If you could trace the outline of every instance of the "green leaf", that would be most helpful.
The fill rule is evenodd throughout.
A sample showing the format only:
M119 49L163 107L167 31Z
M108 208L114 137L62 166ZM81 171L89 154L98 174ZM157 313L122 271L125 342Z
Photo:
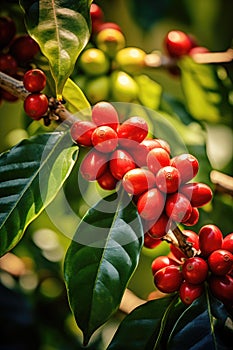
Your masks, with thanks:
M90 105L88 101L82 91L78 86L78 85L74 83L71 79L68 79L65 84L63 92L63 96L65 99L67 104L67 108L71 113L75 113L79 112L80 116L82 114L87 114L90 109Z
M210 349L216 350L218 349L225 350L229 349L233 339L233 332L230 333L225 327L225 323L229 315L226 311L222 303L218 300L205 293L203 296L197 299L181 314L170 333L168 341L168 349L173 350L180 349L184 350L197 349Z
M157 82L150 78L146 75L138 75L140 76L135 76L134 78L137 83L139 87L139 100L141 104L147 107L155 110L159 108L161 98L162 90L162 89L161 85L157 83Z
M48 2L47 0L21 0L20 3L25 12L25 21L28 32L39 44L42 52L47 58L50 64L50 69L56 85L56 92L58 98L61 95L65 82L72 72L78 56L88 42L90 35L90 0L80 0L76 1L62 0Z
M173 295L165 298L150 301L138 307L129 314L121 323L110 344L106 350L121 350L125 348L125 344L127 344L127 350L150 350L157 349L160 343L161 337L163 334L165 325L177 300L177 296Z
M15 246L21 238L28 224L36 218L41 212L54 198L71 171L77 157L77 146L72 146L72 142L70 138L69 132L55 132L43 134L24 140L10 150L0 156L0 256L4 254Z
M84 344L87 344L93 332L110 318L117 310L121 301L126 286L138 263L140 253L143 242L143 232L141 222L136 209L128 195L124 192L119 194L115 193L101 200L92 208L87 213L83 218L72 241L65 258L64 273L70 304L75 316L77 324L83 332L84 336Z
M201 120L215 123L220 121L222 119L222 115L220 107L222 102L222 98L218 81L216 73L212 65L195 63L191 58L186 57L181 60L179 64L182 73L181 78L182 88L186 99L187 107L189 111L197 120Z

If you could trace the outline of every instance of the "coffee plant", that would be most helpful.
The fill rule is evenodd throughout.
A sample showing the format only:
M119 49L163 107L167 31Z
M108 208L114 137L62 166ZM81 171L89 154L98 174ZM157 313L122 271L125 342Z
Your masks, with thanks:
M152 47L149 52L143 47L128 45L123 26L109 19L111 5L104 1L95 3L90 0L48 2L44 0L13 0L5 3L0 12L0 110L2 125L9 123L7 135L3 133L0 160L0 323L3 334L0 341L0 349L68 349L123 350L230 349L233 341L233 284L232 181L232 153L228 150L224 164L214 166L215 159L207 143L208 130L219 125L224 126L227 138L232 121L232 50L229 42L225 50L214 51L200 44L201 40L188 31L171 28L163 34L161 48ZM143 2L129 1L124 9L135 18L140 17L136 24L143 30L147 30L173 6L169 1L155 2L147 0ZM160 81L161 76L182 90L182 99L176 98ZM152 17L155 6L158 13Z

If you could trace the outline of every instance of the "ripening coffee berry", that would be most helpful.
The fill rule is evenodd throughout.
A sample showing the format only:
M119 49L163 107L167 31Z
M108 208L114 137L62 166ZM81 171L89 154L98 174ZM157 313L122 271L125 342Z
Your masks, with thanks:
M233 233L232 233L228 234L228 235L224 237L222 244L222 249L224 249L230 251L233 255Z
M92 32L96 33L95 32L99 25L103 23L104 18L104 14L100 6L96 4L92 3L90 7L90 13L92 25Z
M167 151L167 152L170 156L171 151L169 143L163 139L156 138L158 139L156 139L157 143L161 146L160 147Z
M183 303L187 305L189 305L195 300L201 296L204 290L204 285L202 284L197 284L195 285L190 283L184 280L180 287L179 292L180 298Z
M229 275L221 276L211 275L209 281L209 283L210 289L214 296L225 303L229 303L230 302L232 306L233 294L233 278Z
M147 169L141 168L134 168L136 169L129 170L124 176L122 180L122 184L127 193L138 195L142 193L155 186L155 177L153 173Z
M17 61L24 64L27 62L32 60L40 50L39 46L36 41L29 36L30 35L25 34L25 35L18 36L13 42L10 47L10 53L15 57Z
M77 121L72 125L71 130L70 129L72 139L78 144L82 146L88 147L92 146L92 142L91 137L93 132L96 128L96 126L93 122L89 121Z
M164 237L170 229L171 223L169 219L166 214L162 213L160 217L153 223L149 229L149 233L153 238L158 239Z
M158 147L159 148L156 147L149 151L146 160L148 168L155 174L162 168L170 165L170 157L167 151L162 148Z
M177 191L180 184L180 175L179 170L174 167L170 166L165 166L158 171L155 178L156 184L159 190L165 193L173 193Z
M174 260L166 256L161 255L161 256L156 257L152 262L151 267L153 276L158 270L159 270L167 266L173 265L178 266L178 263Z
M109 164L111 173L116 179L121 180L126 173L130 170L135 168L136 166L133 159L129 153L121 149L117 149L112 153Z
M144 140L148 133L148 124L143 118L135 116L131 117L125 121L119 126L118 131L119 144L124 147L135 147L135 144L138 143L142 142Z
M181 178L181 183L185 183L189 181L198 173L199 165L198 161L193 155L189 154L182 154L177 156L176 156L171 159L171 165L175 167L179 170Z
M192 207L192 211L190 216L187 220L182 223L187 226L192 226L196 225L199 219L199 212L198 208L194 207Z
M165 41L165 46L169 55L173 57L179 57L185 55L187 55L190 50L192 47L192 42L189 36L185 33L181 31L177 30L173 30L168 33L165 38L164 43Z
M218 249L221 249L222 246L223 236L221 231L216 225L210 224L201 227L199 231L199 246L201 251L201 255L205 257L209 256L212 252Z
M106 125L117 131L119 124L119 120L117 111L112 104L108 102L102 101L95 104L92 109L92 119L94 123L98 126Z
M183 194L179 193L173 193L169 195L168 196L166 202L165 208L167 216L173 220L179 222L184 222L190 218L192 211L192 207L189 201Z
M208 275L208 265L206 261L200 257L195 256L185 260L184 264L182 266L182 273L185 280L190 283L195 284L199 284L205 281Z
M16 33L16 29L15 22L9 17L4 16L0 17L0 49L1 49L7 46L11 41Z
M104 174L104 173L107 169L108 163L108 157L105 153L98 152L94 149L93 149L89 152L88 152L82 161L80 167L80 172L84 179L88 181L93 181L97 179Z
M137 208L140 215L143 219L148 220L157 220L163 212L165 201L164 195L157 189L156 188L152 188L147 191L140 196L137 202Z
M169 265L157 271L154 275L154 281L155 285L161 292L166 293L172 293L179 290L180 287L183 279L179 266L171 265Z
M183 233L186 237L187 235L186 241L189 243L191 243L193 249L194 248L198 253L199 249L199 237L196 233L196 232L189 230L183 230ZM173 255L174 255L177 260L181 260L181 259L186 257L186 256L179 248L172 244L170 246L170 250Z
M106 169L104 173L99 177L98 177L97 181L101 188L103 188L105 190L113 190L115 189L118 182L117 180L112 174L109 169Z
M212 197L213 196L212 191L209 186L203 183L195 182L191 183L187 183L180 187L179 191L189 199L192 206L195 207L199 207L203 206L209 202L211 201Z
M211 271L213 273L216 275L224 275L228 273L232 269L233 265L233 254L227 250L219 249L214 251L209 255L208 260L208 264Z
M152 238L148 232L147 231L144 235L144 247L145 247L149 249L153 249L155 248L163 242L159 239L156 239Z
M93 132L91 137L92 143L96 150L100 152L107 153L113 152L116 148L118 144L118 137L116 131L114 131L111 127L103 125L104 126L98 126Z
M43 115L45 115L48 109L48 100L46 95L41 93L31 93L33 94L29 94L24 101L24 109L27 115L31 117L32 119L37 120L41 119Z
M130 149L130 153L138 166L142 167L147 165L147 156L150 150L154 149L152 148L160 147L158 143L155 139L144 139L143 141L135 145L135 147Z
M2 54L4 53L0 54L0 71L1 71L11 76L15 75L17 72L18 66L17 62L13 56L9 54Z
M33 69L28 71L24 74L23 81L24 86L29 92L33 93L34 92L39 92L45 88L46 84L46 76L42 70L38 69Z

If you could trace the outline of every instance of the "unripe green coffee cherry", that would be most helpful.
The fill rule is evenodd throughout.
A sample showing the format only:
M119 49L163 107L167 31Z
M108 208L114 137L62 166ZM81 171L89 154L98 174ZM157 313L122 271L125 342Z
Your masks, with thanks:
M115 58L115 62L117 67L118 67L127 73L133 74L138 73L141 71L144 66L144 61L146 54L144 51L136 47L127 47L118 51Z
M118 30L110 28L107 28L102 30L97 34L96 39L96 46L101 50L105 52L109 57L113 58L119 50L120 50L125 47L125 38L123 34Z
M110 67L110 64L109 59L105 53L101 50L96 48L91 48L86 50L81 54L81 55L79 59L79 65L83 72L90 76L96 76L100 75L105 74L107 73Z
M112 96L115 101L126 102L130 102L134 100L138 97L139 89L139 88L135 80L128 74L122 71L114 71L111 76Z
M104 75L101 76L93 78L87 80L85 85L84 88L84 92L86 96L91 104L94 104L100 101L107 100L108 100L109 96L110 88L110 78Z
M80 87L80 89L84 90L87 79L86 75L81 74L77 74L79 75L76 75L72 78L75 83Z

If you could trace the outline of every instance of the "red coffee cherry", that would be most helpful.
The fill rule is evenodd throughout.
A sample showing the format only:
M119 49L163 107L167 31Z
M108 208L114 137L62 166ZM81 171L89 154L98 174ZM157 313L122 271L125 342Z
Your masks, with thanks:
M169 166L165 166L158 171L155 178L156 184L159 190L165 193L173 193L177 191L180 183L180 175L179 171L175 167Z
M162 139L157 138L156 140L162 149L163 148L170 156L171 151L170 148L170 146L167 141L166 141Z
M148 248L149 249L153 249L157 247L158 245L162 243L163 242L159 239L155 239L151 237L148 233L147 231L144 235L144 247Z
M46 76L42 70L38 69L33 69L28 71L24 74L23 81L24 86L29 92L33 93L34 92L39 92L45 88L46 84Z
M71 130L70 129L72 139L78 144L82 146L88 147L92 146L92 141L91 137L93 132L96 128L96 126L93 122L89 121L77 121L72 125Z
M104 174L104 173L107 169L108 165L108 157L107 155L100 152L98 152L94 149L93 149L89 152L88 152L82 161L80 167L80 172L84 179L88 181L93 181L97 179Z
M124 147L135 147L135 144L138 143L142 142L144 140L148 133L148 124L143 118L135 116L131 117L125 121L119 126L118 131L119 144L123 146Z
M93 132L91 137L92 143L96 150L100 152L107 153L113 152L116 148L118 144L118 137L116 131L114 131L111 127L103 125L96 128Z
M112 29L116 30L120 32L122 32L122 29L121 28L117 23L113 22L105 22L101 23L96 29L97 34L98 33L103 30L108 29Z
M5 16L1 16L3 17L0 17L0 49L4 48L5 47L10 43L16 33L16 29L15 22L10 18Z
M183 194L179 193L173 193L168 196L166 202L165 210L168 217L177 222L184 222L190 218L192 211L192 207L189 201Z
M41 93L32 93L34 94L29 94L24 101L24 109L25 111L32 119L37 120L41 119L43 115L45 115L48 109L48 100L46 95Z
M104 14L101 8L101 7L96 4L92 3L90 7L90 13L92 25L92 32L95 33L96 33L99 27L103 22L104 18Z
M184 222L183 222L185 226L193 226L197 224L199 219L199 212L198 208L194 207L192 207L192 211L190 217Z
M177 156L176 156L171 159L171 166L173 166L177 168L179 170L181 178L181 182L184 183L188 182L189 181L198 173L199 165L198 161L193 155L189 154L182 154Z
M220 300L224 303L231 303L232 306L233 294L233 278L229 275L221 276L211 275L209 279L209 283L210 289L214 296Z
M189 305L195 300L201 296L204 290L204 288L203 284L199 284L195 285L190 283L184 280L180 287L179 292L180 298L183 303L187 305Z
M162 168L170 165L170 157L167 151L162 148L158 147L160 148L154 148L151 150L149 152L146 159L147 165L150 170L155 174Z
M221 249L222 245L223 237L221 230L215 225L209 224L201 227L199 231L199 246L201 251L201 255L205 257L209 256L212 252L218 249Z
M182 273L185 280L190 283L195 284L199 284L205 281L208 275L208 265L206 261L200 257L192 257L188 259L187 259L182 266Z
M106 125L117 131L119 124L119 120L117 111L112 104L108 102L102 101L95 104L92 109L92 119L94 123L98 126Z
M161 292L166 293L172 293L179 290L180 287L183 279L179 266L171 265L163 268L157 271L154 275L154 281L155 285Z
M18 100L19 98L13 95L9 92L5 90L1 89L0 90L0 97L4 100L10 102L14 102Z
M233 265L233 253L232 255L229 251L221 249L219 249L214 251L209 255L208 260L209 267L212 273L214 273L216 275L226 275L232 269Z
M10 47L10 53L15 57L18 62L25 64L25 62L31 61L40 50L39 46L36 41L29 36L30 35L24 34L26 35L21 35L16 38L13 42Z
M124 188L128 193L136 195L140 194L155 186L155 177L153 173L146 169L142 168L134 168L136 169L129 170L124 176L122 180L122 184Z
M179 191L189 199L192 206L195 207L199 207L203 206L209 202L211 201L212 197L213 196L212 191L209 186L203 183L195 182L193 183L187 183L180 187Z
M158 270L159 270L167 266L173 265L178 266L178 263L174 260L173 260L167 256L164 256L163 255L156 257L152 262L151 267L153 276Z
M192 42L187 34L181 31L175 30L173 30L168 33L165 38L164 43L165 41L165 46L169 55L175 57L179 57L185 55L187 55L190 50L192 47Z
M13 56L9 54L0 54L0 71L1 71L11 76L15 75L17 72L18 66L17 62Z
M157 220L163 212L165 201L164 195L157 189L156 188L152 188L140 196L137 202L137 208L140 215L143 219L148 220Z
M160 147L159 143L154 139L145 139L140 143L135 145L135 148L131 148L130 151L130 153L138 166L142 167L147 165L147 156L150 150L154 149L152 148Z
M136 166L133 160L133 159L128 152L125 151L120 149L116 149L112 154L112 155L110 159L110 170L112 174L116 179L121 180L126 173L130 170L135 168Z
M162 213L161 215L156 222L152 224L152 225L149 229L149 233L153 238L157 239L161 238L165 236L169 230L172 224L166 214Z
M106 169L102 176L98 177L97 181L101 188L105 189L106 190L113 190L115 189L118 182L116 178L114 177L110 171L111 170Z
M196 233L196 232L189 230L183 230L183 233L186 237L187 235L186 241L192 244L192 246L198 253L199 249L199 237ZM170 246L170 250L173 255L174 255L177 260L181 260L181 259L186 257L186 256L179 248L172 244Z
M222 250L223 249L230 251L233 255L233 233L231 233L229 234L223 238L222 246Z

